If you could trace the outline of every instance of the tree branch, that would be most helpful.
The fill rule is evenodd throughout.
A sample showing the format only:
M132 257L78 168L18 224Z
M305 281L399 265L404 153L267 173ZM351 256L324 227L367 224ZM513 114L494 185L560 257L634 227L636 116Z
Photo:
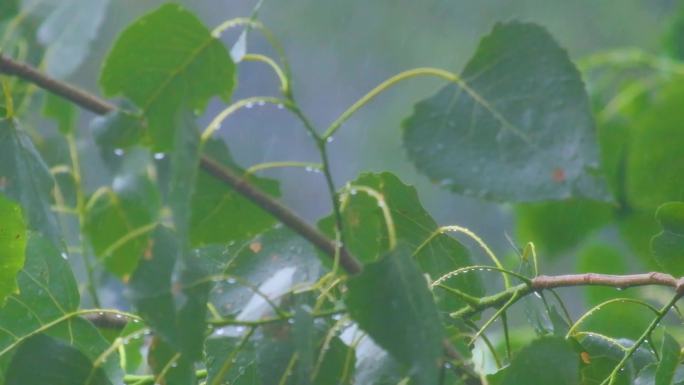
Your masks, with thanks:
M329 256L335 258L336 244L317 229L309 224L290 209L252 185L242 177L209 157L201 155L200 165L203 170L216 178L229 185L239 193L275 217L314 245ZM50 77L30 66L16 61L0 54L0 72L19 77L64 98L85 109L97 114L102 115L115 111L117 107L111 103L72 85ZM360 273L363 265L343 247L340 247L339 257L340 265L351 275Z
M663 286L675 288L676 293L684 294L684 277L676 278L668 274L657 272L623 275L615 275L592 273L561 275L553 276L541 275L532 279L530 284L523 283L493 295L480 298L477 303L473 303L453 313L452 317L467 317L490 308L497 308L503 305L515 295L518 299L533 292L539 292L545 289L579 286L603 286L621 289L648 285L653 286Z

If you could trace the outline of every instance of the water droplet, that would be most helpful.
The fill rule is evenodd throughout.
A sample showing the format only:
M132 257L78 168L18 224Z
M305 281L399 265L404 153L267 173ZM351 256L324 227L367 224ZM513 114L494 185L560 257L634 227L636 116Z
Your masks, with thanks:
M342 318L342 315L340 314L334 314L332 317L333 320L338 321Z
M122 319L123 317L123 315L119 314L115 314L115 318L118 319Z
M154 154L154 159L159 160L160 160L164 159L166 155L163 153L159 152Z
M120 148L116 148L114 151L114 154L117 156L123 156L124 154L124 150Z
M228 278L226 282L229 284L234 284L236 283L236 279L234 278Z
M173 362L171 366L172 368L176 368L178 365L178 363L177 362Z
M277 108L279 109L283 109L284 107L285 106L281 103L279 103L278 105L277 103Z
M254 103L250 102L245 104L245 108L250 109L254 106Z
M359 192L355 189L351 189L350 192L351 195L355 195Z
M332 143L334 141L334 137L331 136L327 138L326 141L328 143Z
M257 102L258 106L263 106L267 103L265 101L261 100Z
M295 322L293 318L289 318L287 322L290 324L294 324L294 322Z
M534 294L537 298L542 299L542 296L541 295L538 291L534 291Z
M309 172L313 172L314 168L310 166L306 166L305 169L305 171Z
M243 326L237 326L235 329L237 333L241 333L245 331L247 329Z
M62 258L66 260L68 259L68 255L64 252L62 252L61 255Z
M218 328L220 329L216 329L214 333L219 336L223 335L225 332L224 328Z

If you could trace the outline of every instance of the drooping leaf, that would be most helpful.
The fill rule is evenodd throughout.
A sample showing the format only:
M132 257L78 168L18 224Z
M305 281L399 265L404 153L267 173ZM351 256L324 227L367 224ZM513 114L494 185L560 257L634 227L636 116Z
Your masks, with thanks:
M51 76L62 79L74 73L87 57L91 43L95 40L107 10L109 0L61 0L54 11L47 17L38 30L38 39L46 48L45 54L46 70Z
M633 205L640 208L652 209L666 202L684 200L684 180L680 177L684 166L684 132L681 121L684 116L680 107L684 97L684 89L681 85L681 81L669 82L658 94L652 106L644 111L635 118L631 144L626 166L626 187L628 200Z
M125 149L139 143L143 138L145 131L144 122L142 122L140 117L122 109L118 109L103 116L99 116L93 119L91 126L96 142L102 151L107 152L120 152Z
M177 364L168 374L166 378L170 383L181 383L188 377L195 378L193 372L193 364L201 358L206 328L206 314L208 294L211 288L211 282L204 279L209 276L208 261L204 261L195 253L190 253L183 248L178 237L169 229L159 226L152 235L147 249L130 281L130 296L139 313L156 334L155 348L151 350L147 361L154 360L153 368L156 374L161 373L169 362L177 355Z
M139 19L123 32L114 45L104 64L99 82L107 96L123 95L136 104L142 111L147 120L148 127L145 133L148 142L157 152L170 150L176 126L175 114L183 103L192 109L202 110L212 96L219 96L226 101L230 96L235 83L235 67L227 50L191 12L176 4L166 4Z
M409 368L411 376L420 384L436 384L438 376L438 361L442 354L442 342L443 332L436 306L430 292L427 287L427 283L416 263L411 258L411 250L402 244L395 250L387 254L378 261L366 265L363 272L349 281L346 302L350 315L358 324L376 343L385 349L400 363Z
M205 172L199 172L191 204L190 233L192 245L197 245L234 242L248 239L274 225L275 221L272 216L236 192L230 187ZM205 143L204 153L225 166L242 173L231 157L227 147L222 141L214 140ZM279 190L277 182L270 179L249 176L248 181L273 196L279 196Z
M482 39L476 52L460 75L464 84L446 86L434 96L417 104L411 117L403 123L403 140L410 158L420 172L459 193L500 201L514 202L567 199L575 196L603 200L607 199L605 183L596 173L599 156L591 111L580 75L564 51L545 29L531 23L509 22L497 24L489 35Z
M651 246L655 259L666 272L678 277L684 275L684 202L670 202L660 206L656 212L656 218L662 227L662 231L654 237L651 242Z
M415 253L414 258L424 272L434 280L449 272L472 264L467 249L455 239L446 234L437 235L429 242L424 244L438 229L438 225L423 207L414 188L403 183L392 173L364 173L351 183L353 195L349 195L342 211L345 247L365 264L374 261L387 252L389 245L387 225L378 201L361 190L357 191L352 186L362 186L371 188L381 194L392 218L397 240L406 243ZM482 284L477 275L465 274L448 281L448 285L473 295L483 295ZM334 217L330 215L319 222L319 226L330 236L334 236ZM445 305L452 310L463 303L451 297L441 297L445 292L438 292Z
M86 385L106 385L113 384L107 378L102 368L94 368L91 360L80 351L58 340L45 335L39 334L28 339L18 348L7 371L5 385L42 385L46 384L57 385Z
M547 202L516 205L518 239L524 243L533 242L540 257L550 259L574 247L594 231L609 222L612 218L612 210L610 206L604 203L584 200L571 200L569 201Z
M27 239L26 227L20 207L15 203L6 198L3 194L0 194L0 236L0 307L4 302L6 297L17 290L17 285L16 278L17 274L22 268L24 264Z
M585 336L579 341L583 357L583 363L581 371L582 384L591 385L599 385L607 378L624 355L624 349L630 347L634 341L624 339L616 340L605 337L599 334L590 334ZM651 352L642 346L637 349L637 350L627 362L624 368L618 372L614 385L630 385L635 377L641 370L654 362L655 358ZM615 345L619 344L623 346Z
M43 114L47 117L53 119L57 124L58 129L62 134L67 135L74 132L78 119L78 111L74 104L62 98L50 93L46 93L43 105Z
M27 221L29 229L41 232L57 245L61 245L61 234L55 216L51 209L51 192L54 183L47 166L43 161L27 134L19 128L18 123L11 119L0 119L0 192L19 203Z
M550 336L537 339L517 353L509 366L505 369L500 384L505 385L538 384L550 384L575 385L580 383L579 373L579 354L575 351L570 343L563 338Z
M90 242L96 255L102 260L109 271L125 279L134 271L146 247L152 231L156 222L159 209L159 199L157 190L147 176L124 173L115 177L112 188L101 189L102 193L93 198L86 207L86 215L83 230Z
M665 333L663 337L660 353L660 361L658 364L655 374L655 385L669 385L673 384L673 381L678 364L679 366L680 352L680 345L670 334Z
M112 383L119 383L122 375L116 352L104 353L110 345L92 324L76 316L80 299L77 285L69 264L55 247L45 238L33 234L29 237L26 252L26 261L23 269L18 275L19 293L10 295L0 310L0 360L11 353L30 337L41 333L45 333L75 348L93 363L101 356L101 360L95 370L102 369Z
M188 247L190 237L191 201L198 176L200 149L200 140L199 133L195 126L193 117L188 110L181 114L182 126L176 131L173 146L174 150L170 153L170 176L168 200L173 214L175 226L182 239L182 247Z

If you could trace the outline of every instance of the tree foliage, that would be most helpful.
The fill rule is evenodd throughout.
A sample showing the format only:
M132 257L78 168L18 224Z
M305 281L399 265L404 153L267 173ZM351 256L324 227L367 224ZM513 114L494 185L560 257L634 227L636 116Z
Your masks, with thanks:
M517 21L499 22L480 41L461 73L428 67L402 71L368 92L323 130L315 127L293 93L293 77L278 38L257 19L259 5L250 17L228 20L213 29L189 10L172 2L149 12L124 29L108 51L98 82L104 96L121 98L113 104L65 82L87 58L110 1L68 0L35 13L31 6L12 0L0 2L0 69L3 94L0 103L0 384L239 384L244 385L445 384L684 384L680 342L684 332L676 305L684 291L684 194L683 63L675 42L682 38L678 19L667 38L668 53L655 55L633 50L601 52L575 62L543 25ZM334 135L350 117L385 91L415 77L436 77L444 83L439 91L415 104L396 132L417 172L451 193L512 207L515 219L514 255L499 257L482 238L462 225L437 223L415 189L390 172L365 173L336 186L328 153ZM238 164L217 131L236 110L272 103L299 119L320 156L320 163L286 161L246 166ZM330 197L330 213L312 225L279 201L280 181L258 175L261 170L282 166L305 167L323 179ZM243 60L266 63L279 79L278 96L233 99ZM585 285L584 294L586 312L572 315L556 288ZM545 263L562 260L576 254L576 275L544 275ZM278 58L251 52L246 40L257 32L265 36ZM214 97L227 105L201 130L198 117ZM243 31L232 50L219 38L230 27ZM115 288L116 300L103 298Z

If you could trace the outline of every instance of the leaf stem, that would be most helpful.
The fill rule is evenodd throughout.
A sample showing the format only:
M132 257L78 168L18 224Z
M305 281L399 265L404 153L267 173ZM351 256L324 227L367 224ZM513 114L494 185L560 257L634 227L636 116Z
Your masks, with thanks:
M610 385L614 384L617 375L624 366L629 358L633 355L642 343L650 336L653 331L659 324L669 311L682 296L684 294L678 289L676 293L669 302L658 311L656 316L642 334L626 352L620 362L615 367L611 373L601 384L602 385L606 384Z
M462 84L460 77L454 73L441 69L425 67L404 71L389 78L378 85L354 103L346 110L334 121L330 125L322 137L326 139L334 135L337 130L356 112L384 91L405 80L422 76L428 76L441 78L451 82Z
M276 62L268 56L260 54L250 54L248 53L243 56L242 61L249 61L262 62L270 66L278 77L280 84L280 88L281 92L285 95L290 95L289 86L289 82L284 72Z
M79 235L79 239L81 244L81 255L86 272L87 282L87 288L94 306L99 308L101 306L97 291L97 285L94 276L94 269L87 251L86 245L86 241L83 235L83 229L85 225L86 211L86 202L81 175L80 160L77 147L75 135L73 132L66 135L66 140L68 145L70 158L72 163L71 168L71 172L74 182L76 198L76 210L81 231Z
M201 142L204 143L213 135L213 133L219 129L224 120L237 111L244 107L250 107L255 104L268 103L277 105L284 104L284 101L278 98L263 96L258 96L254 97L251 97L239 100L231 104L217 115L213 119L206 128L201 135Z

